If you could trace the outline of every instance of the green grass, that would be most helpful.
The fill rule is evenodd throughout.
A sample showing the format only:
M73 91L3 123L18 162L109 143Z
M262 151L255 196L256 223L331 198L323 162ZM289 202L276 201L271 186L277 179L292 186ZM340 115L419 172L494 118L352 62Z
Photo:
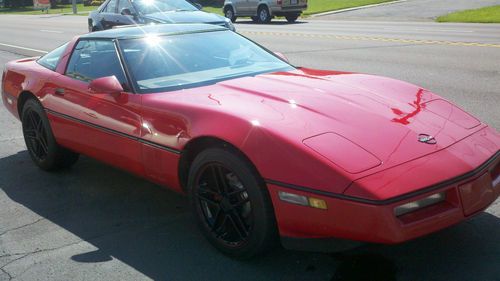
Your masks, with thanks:
M210 12L208 13L213 13L221 15L223 15L222 8L222 7L206 6L204 6L203 9L203 11Z
M393 1L394 0L308 0L308 10L304 11L303 16L307 16L310 15L329 11L333 11L343 9L356 7ZM222 15L222 7L216 7L210 6L212 7L204 7L203 10L205 11Z
M330 11L340 10L343 9L356 7L374 4L380 4L378 3L389 2L393 0L308 0L308 9L302 15L310 15Z
M34 15L38 15L45 14L47 13L40 10L34 10L33 7L25 7L23 8L0 8L0 14L13 14ZM55 9L49 9L48 12L50 14L68 14L72 13L72 5L70 4L68 5L60 5ZM94 6L83 6L83 4L77 4L77 12L86 12L95 10L98 7ZM78 15L87 15L86 13Z
M496 6L486 7L482 8L473 10L467 10L451 13L447 15L441 16L437 18L437 22L454 22L477 23L500 23L500 5Z

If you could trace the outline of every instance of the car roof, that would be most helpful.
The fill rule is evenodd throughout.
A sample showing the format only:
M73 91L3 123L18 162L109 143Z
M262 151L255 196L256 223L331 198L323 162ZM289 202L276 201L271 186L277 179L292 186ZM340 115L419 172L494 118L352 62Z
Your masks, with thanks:
M92 38L103 39L126 39L139 38L154 34L153 35L164 36L191 33L194 33L229 30L227 28L215 25L207 24L156 24L152 25L140 25L100 31L90 33L80 36L81 39L88 39Z

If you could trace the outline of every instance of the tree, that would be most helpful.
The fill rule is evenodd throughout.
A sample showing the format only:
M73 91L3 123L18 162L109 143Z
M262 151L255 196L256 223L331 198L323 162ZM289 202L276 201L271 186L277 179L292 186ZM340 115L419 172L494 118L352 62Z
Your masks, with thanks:
M33 4L32 0L5 0L4 2L4 6L7 8L15 8L29 6L33 6Z

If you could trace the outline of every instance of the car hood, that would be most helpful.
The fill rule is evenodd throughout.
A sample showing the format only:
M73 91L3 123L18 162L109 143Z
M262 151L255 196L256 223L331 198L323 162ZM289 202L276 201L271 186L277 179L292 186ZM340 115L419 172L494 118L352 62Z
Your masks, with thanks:
M233 115L245 118L250 122L292 141L302 143L304 148L308 147L350 173L363 172L372 168L388 168L441 150L472 134L483 127L478 120L440 97L422 88L397 80L369 75L305 69L300 69L295 71L275 73L224 81L215 85L204 87L211 102L216 101L221 110L229 111ZM352 154L366 159L365 163L357 164L351 167L345 167L342 163L353 162L349 155L337 158L335 147L350 150Z
M178 11L176 12L168 12L148 14L142 16L146 19L161 23L204 23L217 24L224 25L225 21L224 18L218 15L201 11Z

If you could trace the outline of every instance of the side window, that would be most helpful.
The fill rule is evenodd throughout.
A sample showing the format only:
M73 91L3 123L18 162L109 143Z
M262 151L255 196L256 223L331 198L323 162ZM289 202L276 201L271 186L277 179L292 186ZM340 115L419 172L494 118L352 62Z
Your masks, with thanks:
M118 7L118 13L121 13L122 10L126 8L130 10L132 12L133 12L133 8L129 0L119 0Z
M111 0L107 5L102 12L107 13L116 13L116 10L117 0Z
M41 65L51 70L55 71L60 58L66 49L68 43L65 44L57 48L51 52L40 58L37 62Z
M74 49L67 67L65 75L82 81L89 82L94 79L109 76L115 76L125 90L129 89L126 78L117 53L116 51L114 42L109 40L81 40Z

